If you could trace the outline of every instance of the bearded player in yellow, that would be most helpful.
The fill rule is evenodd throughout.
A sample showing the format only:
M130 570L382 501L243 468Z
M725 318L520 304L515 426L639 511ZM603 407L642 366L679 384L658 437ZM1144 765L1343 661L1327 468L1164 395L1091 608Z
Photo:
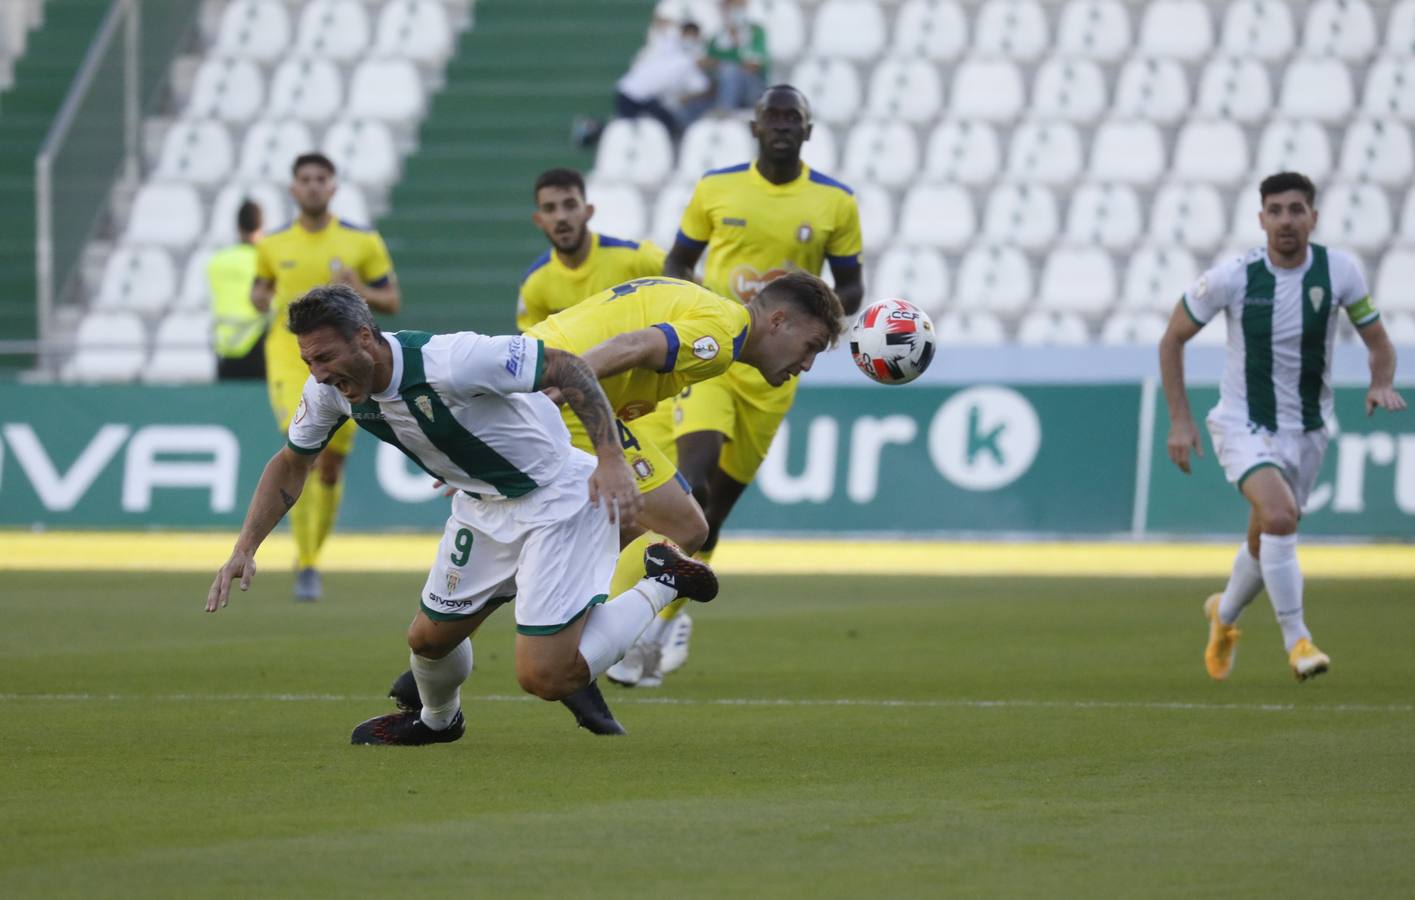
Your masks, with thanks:
M321 153L299 155L293 165L290 192L299 209L299 216L285 228L271 232L257 244L257 271L250 298L260 312L275 310L265 346L269 395L277 424L287 432L310 371L301 358L297 339L288 331L286 308L314 287L330 283L349 284L376 313L396 314L402 300L385 244L375 231L334 217L328 207L337 186L335 165ZM322 580L318 569L319 553L335 519L341 495L344 462L352 447L355 429L352 420L337 430L319 457L298 503L290 511L290 522L298 553L295 599L312 602L322 595Z

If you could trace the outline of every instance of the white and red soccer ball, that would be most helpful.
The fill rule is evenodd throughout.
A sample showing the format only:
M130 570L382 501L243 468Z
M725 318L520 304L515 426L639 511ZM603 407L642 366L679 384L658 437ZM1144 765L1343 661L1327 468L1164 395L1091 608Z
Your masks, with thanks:
M935 335L932 323L927 314L909 302L898 299L887 299L872 304L860 312L850 330L849 345L853 359L862 372L874 381L885 384L903 384L914 380L927 369L935 354Z

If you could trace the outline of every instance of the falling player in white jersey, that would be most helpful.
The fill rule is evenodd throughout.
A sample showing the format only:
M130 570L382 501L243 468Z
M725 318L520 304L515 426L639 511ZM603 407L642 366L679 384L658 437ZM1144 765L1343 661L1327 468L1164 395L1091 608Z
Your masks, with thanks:
M313 289L289 306L288 323L310 372L284 447L267 463L231 557L218 573L206 601L208 613L226 605L233 580L245 591L255 574L255 550L297 499L316 454L348 419L406 454L429 475L459 489L407 639L422 709L375 717L355 728L352 743L417 745L457 740L465 731L459 689L472 670L471 634L499 606L515 598L517 677L525 691L546 699L561 699L581 690L622 656L653 618L678 595L706 601L717 593L716 578L705 564L685 558L668 544L653 544L645 553L646 577L611 603L605 595L619 554L619 512L630 525L642 501L623 453L614 414L591 368L579 357L524 336L492 337L471 333L378 332L365 301L348 286L331 285ZM554 386L588 431L596 457L573 447L558 407L540 390Z
M1226 315L1228 353L1217 406L1206 417L1216 454L1226 476L1252 505L1246 542L1240 547L1224 592L1210 596L1203 607L1210 624L1205 660L1210 677L1222 680L1230 673L1239 632L1234 623L1247 604L1265 587L1277 617L1294 675L1301 681L1327 671L1331 659L1315 646L1303 618L1303 580L1296 553L1299 515L1317 476L1328 441L1327 425L1332 419L1331 361L1338 308L1344 309L1368 350L1371 376L1365 403L1368 416L1376 409L1403 410L1406 403L1393 388L1396 354L1373 303L1357 260L1350 254L1308 242L1317 221L1314 184L1304 174L1285 172L1270 176L1260 184L1260 221L1268 244L1208 270L1184 293L1160 342L1160 365L1170 416L1168 455L1183 472L1190 473L1190 452L1204 453L1185 394L1183 345L1218 314Z

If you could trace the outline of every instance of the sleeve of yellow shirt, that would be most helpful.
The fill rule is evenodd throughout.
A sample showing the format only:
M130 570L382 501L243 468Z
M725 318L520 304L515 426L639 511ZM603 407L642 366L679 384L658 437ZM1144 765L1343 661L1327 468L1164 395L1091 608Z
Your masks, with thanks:
M663 371L688 374L695 383L723 373L729 368L740 348L741 340L745 338L749 315L744 307L732 301L722 300L668 322L655 325L668 338L668 355Z
M269 239L256 243L256 277L265 281L274 282L276 278L275 269L271 257Z
M640 243L636 256L636 270L633 277L639 277L663 274L666 252L651 241L645 240Z
M837 222L826 248L827 259L831 265L859 265L859 256L862 251L862 236L857 203L853 195L845 195L839 202L837 209Z
M681 219L677 241L698 248L705 247L712 233L711 217L707 207L705 181L700 178Z
M392 262L382 237L376 232L369 232L366 236L368 245L358 268L358 275L363 282L373 287L381 287L387 280L392 271Z

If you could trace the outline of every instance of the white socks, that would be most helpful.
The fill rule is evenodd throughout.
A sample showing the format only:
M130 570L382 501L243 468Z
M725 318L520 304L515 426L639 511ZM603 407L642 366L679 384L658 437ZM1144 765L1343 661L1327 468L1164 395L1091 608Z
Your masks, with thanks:
M1232 625L1246 606L1255 598L1264 586L1263 571L1258 560L1253 557L1245 540L1241 545L1235 558L1229 581L1225 587L1219 607L1218 618L1224 625Z
M1262 534L1260 538L1260 556L1262 579L1267 590L1288 652L1301 639L1311 639L1303 619L1303 580L1296 554L1297 536Z
M588 614L579 645L579 652L586 662L593 680L622 658L624 654L661 610L678 595L673 588L649 579L642 579L635 587L606 603L595 607Z
M430 659L410 653L410 664L423 704L421 719L432 730L442 730L450 725L460 706L460 686L470 675L473 665L473 652L470 639L464 639L455 649L441 659Z

